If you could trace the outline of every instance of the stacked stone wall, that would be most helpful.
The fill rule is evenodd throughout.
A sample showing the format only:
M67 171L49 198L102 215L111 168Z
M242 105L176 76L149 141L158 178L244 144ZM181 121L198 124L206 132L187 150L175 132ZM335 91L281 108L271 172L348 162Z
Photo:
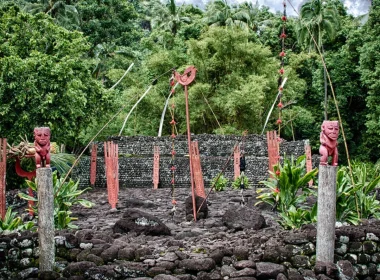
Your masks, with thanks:
M153 237L140 237L140 243L132 242L133 236L110 235L98 233L88 230L82 230L75 233L57 233L55 238L56 250L56 279L61 273L66 279L75 276L81 276L87 279L133 279L139 277L154 277L159 274L168 274L178 277L172 279L225 279L243 277L250 279L364 279L380 279L380 230L378 226L370 227L344 227L336 230L335 263L319 263L315 261L316 230L312 228L302 231L250 231L242 232L237 240L231 240L230 246L218 247L199 243L194 247L187 247L180 238L170 239L159 247L149 246L154 243ZM22 237L17 234L0 237L0 279L33 279L37 277L39 252L37 235L24 232ZM226 233L222 232L208 236L209 243L224 240ZM167 279L158 277L156 279Z
M248 135L242 143L242 136L224 135L204 135L192 135L192 141L198 141L201 164L204 179L206 187L210 186L211 180L219 174L229 159L230 158L225 170L224 175L232 181L234 177L233 162L233 157L230 156L236 143L242 145L246 158L246 170L245 174L248 178L253 186L268 176L268 155L266 137L258 135ZM171 186L171 173L170 169L171 163L171 153L172 139L168 137L131 136L133 137L110 137L109 140L117 143L119 147L119 177L120 187L152 188L153 184L153 146L159 146L160 150L160 174L159 172L160 183L159 187L167 188ZM175 149L177 154L174 163L176 168L175 175L176 187L190 187L190 178L187 137L182 135L175 138ZM90 173L90 156L83 156L74 171L73 177L81 180L80 184L83 188L89 185ZM296 157L304 154L304 141L297 141L291 142L283 141L280 145L280 155L294 156ZM98 148L97 171L95 187L105 187L106 184L103 143L98 143Z

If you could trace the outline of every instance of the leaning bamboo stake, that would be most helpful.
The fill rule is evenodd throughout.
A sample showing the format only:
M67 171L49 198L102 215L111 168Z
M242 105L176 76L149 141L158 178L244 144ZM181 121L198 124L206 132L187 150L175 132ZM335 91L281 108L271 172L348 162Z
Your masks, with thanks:
M122 131L123 131L129 117L133 111L137 106L140 102L146 95L150 90L152 87L152 85L149 86L149 87L136 103L134 105L129 112L124 121L121 129L118 136L121 136Z

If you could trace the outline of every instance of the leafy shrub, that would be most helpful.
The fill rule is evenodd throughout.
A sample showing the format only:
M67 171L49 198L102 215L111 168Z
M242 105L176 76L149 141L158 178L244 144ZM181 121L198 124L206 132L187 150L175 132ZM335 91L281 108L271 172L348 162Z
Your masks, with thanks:
M3 219L0 218L0 233L2 233L5 231L19 231L27 229L31 229L35 226L33 222L31 221L28 222L24 224L22 220L18 215L16 218L17 213L12 211L12 207L9 207Z
M263 193L256 198L262 200L256 203L257 204L264 202L269 204L278 210L283 212L287 210L292 206L298 207L302 203L304 203L309 195L314 193L308 186L308 182L314 178L318 171L318 169L314 169L310 172L306 172L306 156L300 156L296 161L285 158L283 165L279 164L274 166L274 172L271 172L271 177L264 181L258 183L266 185L266 188L259 188L256 193Z
M72 211L71 213L70 209L73 205L78 204L88 208L92 207L95 204L85 199L80 199L79 196L90 188L79 190L78 187L79 181L75 182L71 179L67 182L63 182L63 178L58 179L56 170L53 173L54 205L54 221L56 229L77 228L72 222L78 218L71 217ZM19 197L26 200L30 200L38 202L36 198L30 196L23 193L19 193ZM37 186L35 182L31 181L27 181L28 186L33 190L37 192ZM38 217L38 205L33 208L33 209Z
M256 198L260 200L256 205L263 202L269 204L273 207L273 210L278 210L281 218L279 222L284 228L297 228L305 224L311 223L316 221L316 205L311 209L303 205L309 196L316 195L314 191L308 187L308 182L314 178L318 171L317 168L309 172L306 172L306 156L301 156L296 160L285 158L283 165L279 164L274 166L274 172L271 172L271 177L264 181L258 183L263 184L267 187L258 189L256 193L261 194Z
M242 176L243 176L243 179L244 189L248 189L250 188L250 184L248 179L247 177L243 175L238 176L233 182L232 185L233 190L234 189L239 189L241 188Z
M229 182L229 180L222 175L218 176L220 177L217 176L212 179L211 183L215 190L218 191L223 191L227 186Z
M368 164L362 163L354 163L351 165L353 178L351 179L348 167L343 167L339 169L337 173L336 216L337 221L343 222L347 222L351 224L357 225L362 218L380 218L380 202L376 198L376 194L375 192L376 188L380 186L380 176L377 169L371 168Z

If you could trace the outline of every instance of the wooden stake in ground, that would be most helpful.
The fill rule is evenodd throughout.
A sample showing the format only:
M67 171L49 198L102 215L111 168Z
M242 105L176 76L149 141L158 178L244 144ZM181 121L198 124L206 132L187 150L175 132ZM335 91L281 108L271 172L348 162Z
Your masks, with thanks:
M4 219L4 218L6 211L6 200L5 196L6 182L6 169L7 149L7 142L5 138L0 138L0 218Z
M119 184L118 177L118 144L111 142L113 141L104 142L104 150L106 169L107 186L108 194L108 199L112 209L116 209L116 205L118 201Z
M154 154L153 171L153 179L154 189L158 189L159 179L159 169L160 151L159 146L154 146Z
M193 173L191 150L191 143L190 120L189 112L188 91L188 85L194 81L197 69L193 66L190 66L185 70L183 75L181 75L177 72L175 70L174 75L177 82L184 86L185 96L186 115L187 131L187 137L189 156L190 178L192 192L193 210L194 219L196 222L196 214L197 208L196 210L195 191Z
M95 186L96 178L96 173L97 155L97 145L95 144L93 144L91 150L91 155L90 172L90 183L93 188Z
M334 262L335 235L336 209L336 184L337 166L331 166L319 165L318 205L317 216L317 235L316 260L323 262Z
M278 164L279 160L279 143L277 137L276 131L267 131L267 143L268 151L269 167L269 171L273 172L274 170L274 165Z
M54 235L54 198L53 187L52 172L51 168L38 168L36 178L37 182L38 194L38 226L39 248L40 251L39 256L39 271L53 271L53 267L55 260Z
M309 141L310 140L305 140L305 146L306 164L306 171L309 172L312 170L312 164L311 147ZM313 180L308 181L309 187L312 187L313 183Z
M234 150L234 180L236 180L240 175L240 147L239 145L235 145Z
M193 172L195 187L195 195L201 197L205 199L206 195L204 186L204 182L202 172L201 165L199 152L198 141L192 141L191 144L191 155L193 168Z

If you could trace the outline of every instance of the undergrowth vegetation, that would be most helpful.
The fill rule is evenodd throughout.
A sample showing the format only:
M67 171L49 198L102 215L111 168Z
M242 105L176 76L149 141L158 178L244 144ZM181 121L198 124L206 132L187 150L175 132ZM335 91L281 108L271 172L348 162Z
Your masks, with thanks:
M315 169L306 173L306 160L305 156L301 156L296 160L284 158L283 164L280 163L274 167L274 172L271 172L271 177L264 181L259 182L266 186L257 190L259 201L255 204L266 203L272 206L272 209L278 212L280 218L278 222L286 229L300 228L303 225L317 222L317 186L308 187L308 182L314 179L319 170ZM376 190L380 185L380 176L379 167L363 163L353 163L351 167L352 171L352 176L348 167L344 166L339 169L337 173L336 192L336 219L338 222L358 225L362 219L376 218L380 218L380 203L376 198ZM311 206L309 202L314 202Z

